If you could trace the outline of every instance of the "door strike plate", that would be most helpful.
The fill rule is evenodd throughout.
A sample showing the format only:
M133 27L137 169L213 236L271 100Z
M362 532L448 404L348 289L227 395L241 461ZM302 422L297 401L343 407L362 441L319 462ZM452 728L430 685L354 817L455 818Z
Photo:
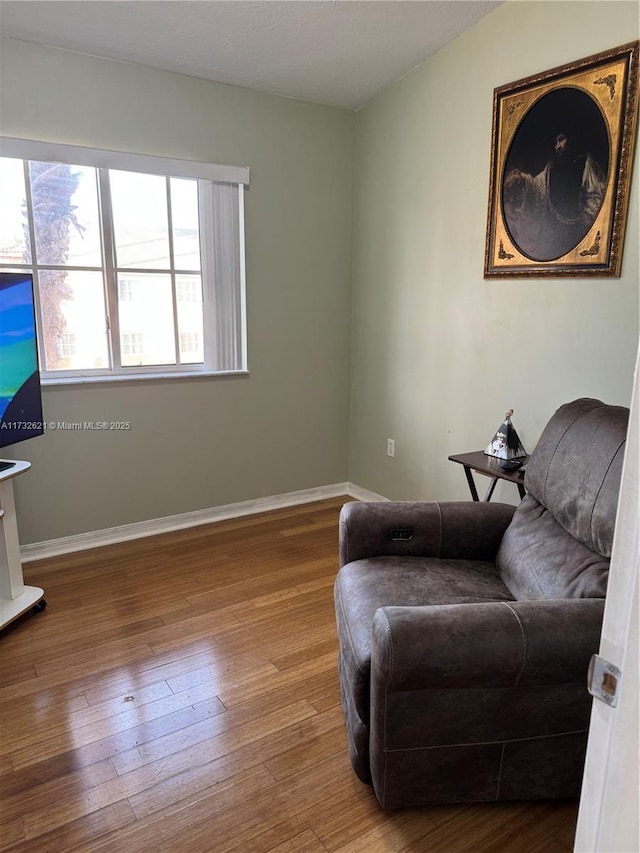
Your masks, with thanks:
M619 699L619 691L622 672L619 668L595 653L591 659L589 664L587 685L590 693L611 707L616 707Z

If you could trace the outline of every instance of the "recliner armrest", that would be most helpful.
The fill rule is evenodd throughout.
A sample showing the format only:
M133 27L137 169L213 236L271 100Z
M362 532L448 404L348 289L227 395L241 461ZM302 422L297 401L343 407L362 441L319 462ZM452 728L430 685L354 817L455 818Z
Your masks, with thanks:
M422 803L507 799L512 800L576 796L580 788L592 701L586 686L589 657L598 650L604 604L602 598L500 602L416 607L386 607L376 610L373 627L370 692L370 728L369 749L371 776L376 795L385 809Z
M408 607L381 607L374 616L372 643L372 678L392 691L462 688L519 688L584 681L586 691L587 670L591 655L598 651L604 607L604 599L570 599L566 600L536 600Z
M447 559L462 559L494 561L504 533L516 508L509 504L481 502L360 502L354 501L343 505L340 515L339 536L339 558L340 566L352 561L376 556L417 556Z

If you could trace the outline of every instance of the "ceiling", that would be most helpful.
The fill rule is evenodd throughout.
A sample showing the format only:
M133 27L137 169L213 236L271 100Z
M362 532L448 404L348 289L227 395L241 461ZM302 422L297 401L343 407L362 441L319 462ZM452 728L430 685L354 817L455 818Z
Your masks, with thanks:
M2 35L282 95L350 109L358 109L384 87L392 83L489 14L503 0L80 0L1 0L0 5L0 31Z

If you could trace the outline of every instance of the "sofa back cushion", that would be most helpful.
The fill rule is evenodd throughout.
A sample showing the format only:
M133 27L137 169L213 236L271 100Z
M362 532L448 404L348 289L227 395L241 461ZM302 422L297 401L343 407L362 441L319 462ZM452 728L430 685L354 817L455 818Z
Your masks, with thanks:
M601 597L605 595L612 545L629 411L623 407L607 405L594 399L580 399L560 407L546 426L528 464L525 481L528 494L517 509L498 552L497 565L503 581L516 598L554 598Z

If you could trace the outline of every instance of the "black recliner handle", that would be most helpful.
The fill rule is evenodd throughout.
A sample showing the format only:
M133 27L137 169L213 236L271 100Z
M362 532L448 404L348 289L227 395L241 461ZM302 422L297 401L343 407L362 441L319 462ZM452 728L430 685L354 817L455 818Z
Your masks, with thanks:
M408 542L413 539L413 530L410 528L394 528L389 530L388 537L391 541L397 541Z

